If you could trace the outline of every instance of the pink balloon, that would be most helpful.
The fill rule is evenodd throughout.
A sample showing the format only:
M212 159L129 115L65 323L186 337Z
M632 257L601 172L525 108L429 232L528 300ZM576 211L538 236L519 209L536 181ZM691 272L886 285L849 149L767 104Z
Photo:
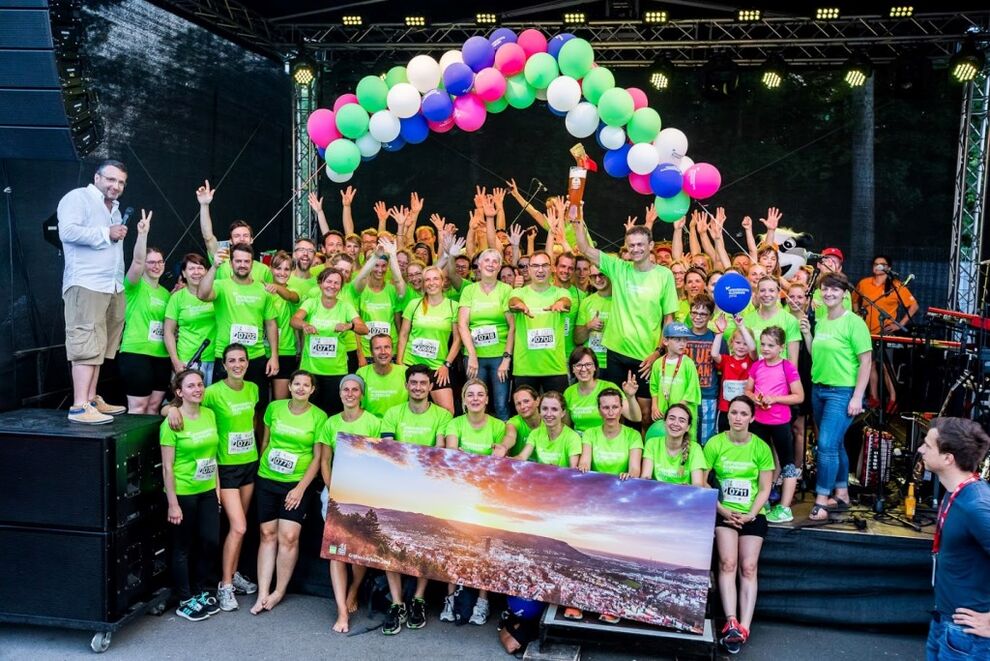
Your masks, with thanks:
M307 120L307 129L309 137L317 147L326 148L331 142L342 137L336 126L334 112L325 108L320 108L311 113Z
M706 163L696 163L685 171L683 177L683 190L690 197L694 199L704 199L712 196L719 190L721 183L721 177L719 172L713 165Z
M489 67L482 70L476 74L474 84L474 91L482 101L489 102L495 101L502 97L506 89L506 80L502 73L493 67Z
M458 127L467 132L472 132L478 130L484 124L487 115L487 111L486 107L476 94L470 93L457 97L454 101L454 107L453 118L454 122Z
M358 97L354 94L348 93L342 95L336 99L332 110L336 113L339 109L341 107L348 104L359 104Z
M505 76L511 76L520 73L524 68L527 56L523 48L516 43L506 43L497 49L494 66Z
M453 129L455 125L455 121L453 115L439 122L435 122L427 119L427 123L431 131L437 133L446 133Z
M635 191L641 194L653 194L650 182L650 174L641 175L633 172L628 175L628 179L631 186Z
M634 103L634 111L648 106L648 99L646 93L639 88L634 87L625 88L632 98Z
M517 44L522 48L525 53L527 58L536 53L547 51L548 43L546 38L540 30L532 29L528 29L519 34L517 40Z

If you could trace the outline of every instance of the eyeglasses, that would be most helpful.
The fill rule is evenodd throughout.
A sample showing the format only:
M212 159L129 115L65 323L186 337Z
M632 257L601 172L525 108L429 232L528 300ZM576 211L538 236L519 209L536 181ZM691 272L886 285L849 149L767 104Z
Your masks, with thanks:
M146 266L162 266L165 264L164 260L146 260L145 262Z
M693 310L689 312L693 316L709 316L710 314L711 313L707 310Z
M519 270L528 270L529 268L529 264L526 264L520 263L516 265Z
M591 362L580 362L573 365L574 369L595 369L595 364Z
M607 277L603 274L599 273L595 274L591 274L590 277L592 279L604 279Z
M301 248L295 248L294 251L296 253L311 254L315 254L315 249Z
M549 263L540 263L532 264L531 262L530 267L533 269L547 269L550 267Z

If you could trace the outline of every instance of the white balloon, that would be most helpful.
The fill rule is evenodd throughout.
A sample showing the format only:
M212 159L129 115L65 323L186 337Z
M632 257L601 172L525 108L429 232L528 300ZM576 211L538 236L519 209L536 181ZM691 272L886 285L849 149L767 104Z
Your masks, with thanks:
M656 168L659 163L659 157L655 148L650 143L639 143L632 146L627 156L627 163L632 171L638 174L643 175L649 174Z
M660 163L678 163L681 158L687 153L688 145L688 140L685 134L677 128L666 128L661 130L657 137L653 143L660 158Z
M401 126L398 118L387 110L381 110L374 113L371 117L369 123L369 129L368 133L376 140L380 142L390 142L396 139L400 135Z
M677 164L677 165L682 174L689 168L696 163L691 158L687 156L683 156Z
M333 183L343 183L349 181L353 176L353 171L349 173L343 174L337 173L327 166L326 171L327 176Z
M548 104L555 110L559 112L568 112L577 106L581 99L581 90L580 85L574 78L562 75L552 81L546 91Z
M598 126L599 120L598 110L595 105L588 102L581 102L567 113L565 120L565 125L567 130L573 137L580 138L585 138L593 135Z
M545 90L536 90L536 98L541 101L546 101L547 99L547 91Z
M463 63L463 57L460 50L452 50L444 53L441 57L439 64L441 72L445 71L447 67L456 62Z
M387 107L398 118L409 118L417 114L420 108L421 98L419 91L410 83L398 83L389 90L387 97Z
M369 131L356 140L355 142L361 153L362 157L368 158L376 155L381 149L381 142L374 138Z
M441 75L441 68L439 63L435 59L428 55L418 55L411 59L407 66L407 74L408 82L414 86L420 93L425 93L433 89L436 89L439 84Z
M599 138L602 144L606 149L613 150L621 148L626 143L626 134L624 129L620 127L606 126L602 128Z

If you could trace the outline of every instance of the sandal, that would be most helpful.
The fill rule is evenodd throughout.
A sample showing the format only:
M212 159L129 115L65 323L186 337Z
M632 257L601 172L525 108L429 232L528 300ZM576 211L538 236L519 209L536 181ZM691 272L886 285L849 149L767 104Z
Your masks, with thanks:
M599 620L605 623L610 624L616 624L620 622L621 618L616 615L604 613L599 614Z
M825 505L815 504L809 514L809 520L816 521L826 521L830 518L831 512ZM823 512L825 516L821 516Z
M583 620L583 611L579 609L573 607L569 607L564 610L563 615L564 618L572 620Z
M834 497L829 500L828 507L833 510L840 512L847 511L851 508L851 502L848 500L844 500Z

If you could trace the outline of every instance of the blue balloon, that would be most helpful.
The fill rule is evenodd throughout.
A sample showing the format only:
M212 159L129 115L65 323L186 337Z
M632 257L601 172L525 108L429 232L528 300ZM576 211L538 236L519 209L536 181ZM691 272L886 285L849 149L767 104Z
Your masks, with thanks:
M325 154L326 148L322 147L318 147L317 151L320 158L325 158Z
M427 92L423 97L421 107L422 114L430 121L439 122L443 121L449 118L453 112L453 103L449 95L444 91L438 89L434 89Z
M608 174L616 178L627 177L631 171L627 162L627 155L632 146L628 144L624 144L621 148L614 150L610 150L605 153L603 160L605 169Z
M547 109L553 114L558 117L566 117L567 113L566 111L558 111L548 104L547 105Z
M490 35L489 40L492 46L497 50L502 45L506 43L516 43L517 39L516 33L511 29L503 27L497 29Z
M386 151L391 152L395 152L401 150L405 146L406 142L402 137L400 131L400 136L396 137L393 141L389 142L382 143L382 148Z
M542 613L545 604L538 601L523 598L514 596L508 596L507 599L508 610L518 617L525 620L538 618Z
M719 309L728 314L734 315L743 311L751 301L752 293L749 281L741 275L736 273L726 273L719 278L714 286L714 300Z
M444 87L448 93L455 96L459 96L465 94L472 88L474 80L474 71L466 64L459 62L455 62L448 66L443 73L443 79Z
M675 196L682 191L683 176L678 167L672 164L661 164L650 174L650 182L651 188L656 195L663 198L670 198Z
M478 72L493 65L495 58L495 48L489 40L480 36L473 36L466 40L462 48L462 52L463 62L469 66L473 71Z
M418 114L408 118L400 119L400 136L406 143L413 144L419 144L426 140L429 134L430 130L426 120L422 115Z
M556 59L561 49L566 42L575 37L575 35L568 33L560 33L552 38L548 43L548 53Z

